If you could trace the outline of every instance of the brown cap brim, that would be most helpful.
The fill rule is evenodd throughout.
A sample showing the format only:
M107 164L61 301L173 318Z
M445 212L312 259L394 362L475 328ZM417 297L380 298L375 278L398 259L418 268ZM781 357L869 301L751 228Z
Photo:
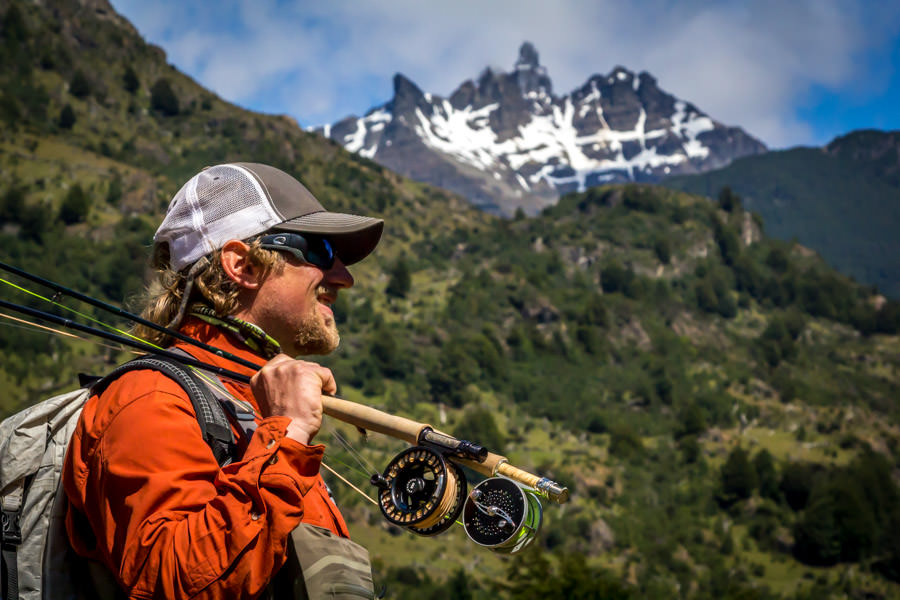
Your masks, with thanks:
M351 265L360 261L372 252L380 241L385 221L381 219L350 214L321 211L294 218L273 226L272 230L292 231L327 236L340 260L346 265Z

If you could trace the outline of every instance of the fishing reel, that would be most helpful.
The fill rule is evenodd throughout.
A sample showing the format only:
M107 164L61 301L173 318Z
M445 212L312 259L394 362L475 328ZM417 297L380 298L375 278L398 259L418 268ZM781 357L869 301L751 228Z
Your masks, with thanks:
M440 451L427 446L414 446L399 454L388 464L383 474L372 475L371 483L379 488L378 501L382 514L391 523L405 528L419 535L432 536L444 532L462 515L464 528L468 537L477 544L502 554L513 554L520 551L536 537L542 523L542 507L536 494L526 491L514 482L501 476L484 480L467 493L467 481L462 469Z
M462 510L466 498L467 486L465 475L459 467L445 458L441 453L425 446L414 446L396 456L387 466L383 474L372 476L371 483L379 488L378 499L382 514L390 523L404 527L419 535L430 536L443 532L455 522Z
M480 482L466 498L463 513L463 523L467 536L477 544L502 554L514 554L522 550L537 536L542 524L542 506L536 494L524 489L511 480L500 477L493 477Z

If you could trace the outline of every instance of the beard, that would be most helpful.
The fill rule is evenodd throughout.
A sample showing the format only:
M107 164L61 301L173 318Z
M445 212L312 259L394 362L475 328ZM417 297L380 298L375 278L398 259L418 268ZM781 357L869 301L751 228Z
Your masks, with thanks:
M339 346L340 336L335 323L331 319L326 324L319 319L309 319L309 322L302 322L294 338L294 343L299 355L325 355L331 353Z
M314 311L299 323L294 339L294 345L298 350L298 355L327 355L339 347L340 337L335 320L333 316L323 317L315 306Z

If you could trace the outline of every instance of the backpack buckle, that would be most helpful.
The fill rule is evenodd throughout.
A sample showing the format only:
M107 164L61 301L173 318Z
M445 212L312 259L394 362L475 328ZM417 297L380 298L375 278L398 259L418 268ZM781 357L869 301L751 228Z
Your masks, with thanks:
M14 544L18 545L23 541L19 524L20 511L14 511L2 510L0 513L2 513L2 542Z

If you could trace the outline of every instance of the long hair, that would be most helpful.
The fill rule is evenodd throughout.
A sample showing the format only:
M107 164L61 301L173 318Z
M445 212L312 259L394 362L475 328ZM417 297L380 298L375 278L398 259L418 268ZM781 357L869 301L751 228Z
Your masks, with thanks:
M141 317L162 326L170 326L179 313L184 300L184 294L189 279L188 274L193 265L176 272L171 266L168 244L159 244L154 249L151 264L157 275L145 292ZM230 315L238 309L238 295L241 288L225 274L221 261L221 249L208 256L209 265L194 277L187 303L202 302L208 305L220 316ZM250 248L246 259L259 271L262 280L272 272L279 273L283 269L285 258L278 252L261 248L257 239L247 241ZM171 345L173 339L164 333L142 325L136 325L131 333L144 340L163 347Z

